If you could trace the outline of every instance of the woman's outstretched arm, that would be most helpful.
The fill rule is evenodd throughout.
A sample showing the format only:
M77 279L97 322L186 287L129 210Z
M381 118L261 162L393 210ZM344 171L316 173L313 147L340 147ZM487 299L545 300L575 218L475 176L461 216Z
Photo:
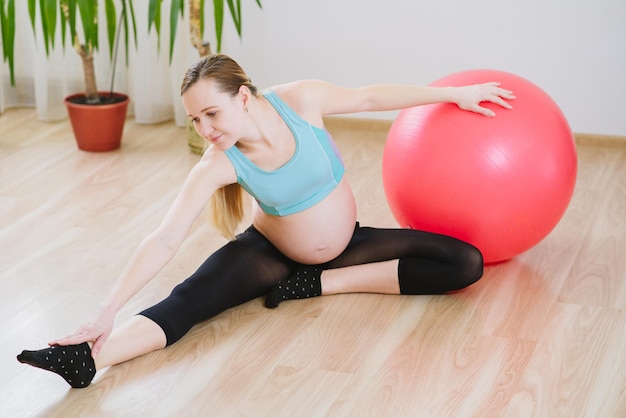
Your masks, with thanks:
M111 333L115 316L121 307L134 295L159 273L162 268L171 260L182 243L194 221L199 215L216 189L237 179L233 168L221 151L207 151L202 159L191 171L184 183L181 190L158 228L143 240L91 319L83 324L72 333L62 338L51 341L49 345L66 345L93 342L92 355L95 359L103 344Z
M314 108L323 115L354 113L368 111L382 111L395 110L428 104L446 102L455 103L462 109L479 113L488 116L495 116L492 111L480 105L483 101L495 103L509 110L512 106L504 100L510 100L515 98L512 91L502 88L498 82L494 82L458 87L439 87L387 84L371 85L355 88L344 87L317 80L304 80L280 87L286 87L290 94L294 93L304 101L303 106L307 109Z

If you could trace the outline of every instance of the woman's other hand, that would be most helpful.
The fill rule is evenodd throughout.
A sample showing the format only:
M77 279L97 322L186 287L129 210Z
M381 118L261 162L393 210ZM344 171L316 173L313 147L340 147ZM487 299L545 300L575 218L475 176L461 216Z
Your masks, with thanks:
M481 102L489 102L497 104L506 109L512 109L512 106L504 99L511 100L516 99L512 91L501 88L499 82L490 82L486 83L459 87L456 89L454 101L461 109L474 112L491 117L495 116L495 112L485 107L481 106Z
M115 314L106 309L100 309L93 317L93 318L79 327L72 333L59 339L49 342L49 346L58 345L62 346L80 344L84 342L92 342L91 354L95 360L102 346L112 332Z

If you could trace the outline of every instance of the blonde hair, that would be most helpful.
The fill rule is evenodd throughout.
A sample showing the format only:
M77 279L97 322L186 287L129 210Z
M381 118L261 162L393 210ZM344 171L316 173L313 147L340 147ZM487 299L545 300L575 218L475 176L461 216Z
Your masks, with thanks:
M246 86L255 97L258 93L257 88L251 81L239 64L227 55L221 54L213 54L203 57L189 68L184 76L181 88L181 95L185 93L190 87L200 80L210 79L216 81L218 89L233 96L237 95L241 86ZM210 206L212 222L221 234L229 240L233 240L235 232L245 213L243 189L239 184L235 183L218 189L211 198Z

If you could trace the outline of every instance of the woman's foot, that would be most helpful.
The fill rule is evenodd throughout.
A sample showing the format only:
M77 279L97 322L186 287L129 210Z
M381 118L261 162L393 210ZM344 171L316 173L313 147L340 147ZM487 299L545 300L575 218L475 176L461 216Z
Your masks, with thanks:
M87 342L78 345L60 346L52 346L41 350L33 351L24 350L21 354L17 356L18 361L35 367L54 372L66 380L67 383L74 388L83 388L89 385L95 376L96 370L94 361L91 355L91 349Z
M282 281L275 285L265 299L265 306L269 308L276 308L282 301L294 299L298 299L321 296L322 292L321 285L321 276L322 270L313 266L308 266L295 273L290 279Z

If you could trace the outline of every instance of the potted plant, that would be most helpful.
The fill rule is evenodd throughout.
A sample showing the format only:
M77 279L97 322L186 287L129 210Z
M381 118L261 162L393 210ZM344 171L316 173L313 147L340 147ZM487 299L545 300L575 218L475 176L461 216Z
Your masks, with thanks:
M169 55L170 63L172 59L173 50L176 39L176 31L179 20L183 18L185 10L185 4L187 2L190 27L189 36L191 43L201 56L210 55L211 51L210 43L204 40L205 28L205 0L172 0L168 22L170 22ZM213 0L213 14L215 26L216 46L216 52L221 52L224 16L225 12L224 0ZM149 32L154 25L157 34L160 34L162 18L161 12L162 0L149 0ZM202 155L206 146L206 141L198 135L192 124L187 122L188 143L191 152ZM226 0L229 12L239 37L242 37L242 23L241 0ZM255 0L258 7L262 9L261 0Z
M98 91L94 66L94 52L99 50L98 36L100 27L98 19L99 6L104 4L105 10L109 57L115 69L120 31L124 27L126 48L128 52L129 35L129 25L136 40L136 30L132 0L63 0L50 0L44 1L28 0L28 7L33 33L36 29L37 16L40 18L45 50L47 55L54 48L57 26L61 31L61 40L65 49L67 33L72 45L82 59L85 84L85 92L68 96L65 100L70 120L79 149L90 151L107 151L119 148L129 100L127 95L113 92L113 76L109 93ZM14 0L0 0L0 22L2 26L3 56L9 65L12 85L14 84L13 69L13 46L15 34L15 13ZM83 33L78 33L81 26Z

